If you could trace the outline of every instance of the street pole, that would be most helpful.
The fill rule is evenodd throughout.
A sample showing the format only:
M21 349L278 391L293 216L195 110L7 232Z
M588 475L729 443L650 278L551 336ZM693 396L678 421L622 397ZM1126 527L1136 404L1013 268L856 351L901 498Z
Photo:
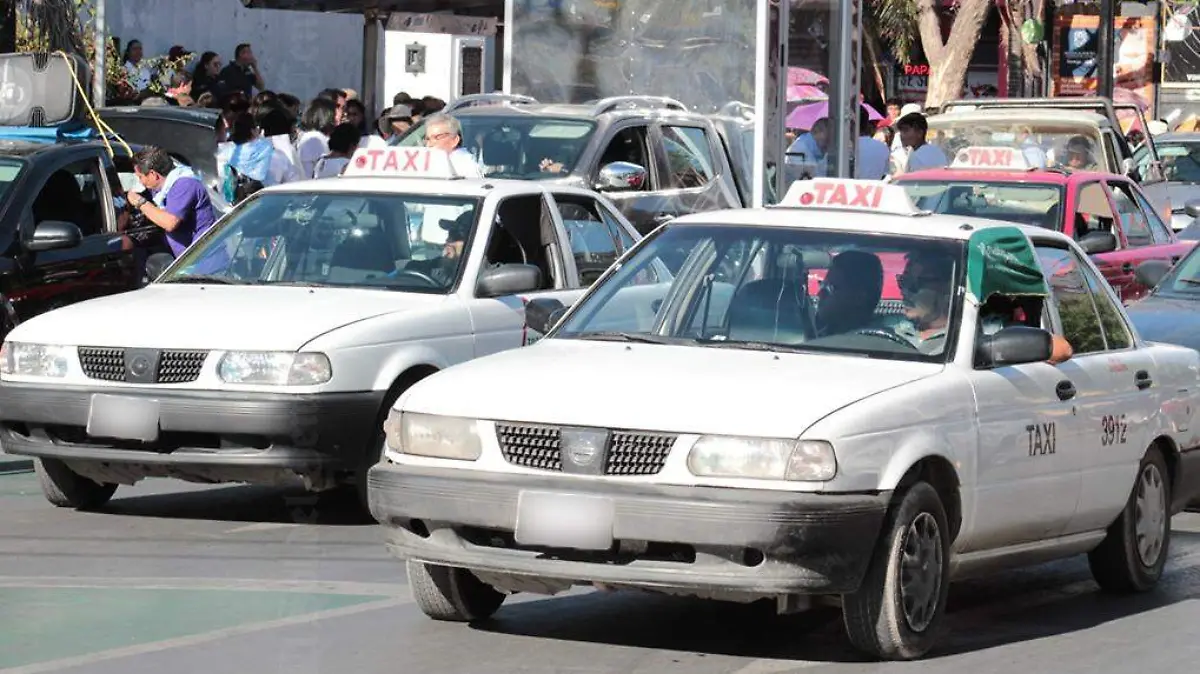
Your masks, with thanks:
M1112 99L1114 92L1114 73L1115 67L1114 48L1115 0L1100 0L1100 11L1096 65L1098 82L1098 96Z
M95 11L93 39L94 47L93 82L93 105L97 107L105 106L106 100L106 56L108 44L106 33L105 0L95 0Z

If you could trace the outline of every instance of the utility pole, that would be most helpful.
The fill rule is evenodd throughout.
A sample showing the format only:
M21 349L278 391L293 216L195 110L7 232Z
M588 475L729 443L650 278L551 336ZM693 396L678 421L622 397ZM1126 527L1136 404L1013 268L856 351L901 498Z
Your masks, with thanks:
M16 0L0 0L0 53L12 53L16 51Z
M105 0L95 0L95 8L93 32L94 57L93 70L93 106L100 107L106 105L106 58L108 43L106 32Z
M1100 0L1100 11L1096 65L1097 71L1098 86L1097 95L1103 97L1112 98L1114 93L1114 73L1115 67L1114 40L1114 26L1116 19L1115 0Z

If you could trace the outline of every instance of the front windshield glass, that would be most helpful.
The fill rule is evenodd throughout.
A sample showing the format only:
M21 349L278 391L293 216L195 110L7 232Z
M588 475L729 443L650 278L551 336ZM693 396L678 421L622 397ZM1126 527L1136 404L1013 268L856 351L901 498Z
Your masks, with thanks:
M1200 184L1200 140L1196 141L1156 141L1157 150L1161 161L1166 180L1173 182Z
M1001 182L971 181L901 181L897 183L902 185L920 209L942 214L996 219L1055 230L1062 225L1061 211L1063 198L1062 188L1057 186Z
M952 349L962 276L963 242L916 237L726 225L665 226L587 296L551 336L555 338L623 341L771 351L828 353L881 358L944 362ZM680 257L685 260L678 274L663 283L652 271L655 266Z
M1046 121L973 120L969 121L948 119L944 116L933 116L928 119L930 141L940 147L949 158L966 147L1009 147L1022 150L1027 160L1033 167L1066 168L1077 170L1103 170L1105 156L1098 130L1075 124L1062 124Z
M16 181L25 163L17 160L0 158L0 204L4 200L10 188Z
M473 154L480 165L483 175L495 178L524 179L539 179L569 174L575 167L595 128L595 122L580 119L512 116L508 115L465 115L457 118L463 127L461 145ZM424 128L421 122L399 141L399 146L424 146Z
M158 282L201 282L266 285L308 285L374 288L425 293L448 293L455 287L477 217L478 203L475 198L431 196L424 194L337 194L264 193L249 201L189 249Z

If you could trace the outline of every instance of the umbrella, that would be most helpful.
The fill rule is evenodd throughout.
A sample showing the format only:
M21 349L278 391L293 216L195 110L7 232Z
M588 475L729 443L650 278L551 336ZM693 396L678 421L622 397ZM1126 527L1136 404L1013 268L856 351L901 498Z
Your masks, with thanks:
M789 67L787 75L787 83L790 87L794 85L824 85L829 83L828 78L814 71L800 67Z
M827 117L829 105L827 100L796 107L786 118L786 127L792 129L809 130L817 120ZM879 121L885 117L869 105L862 103L862 108L867 111L872 121Z
M827 94L817 86L805 84L789 84L787 88L787 99L789 102L804 101L818 101L827 99Z

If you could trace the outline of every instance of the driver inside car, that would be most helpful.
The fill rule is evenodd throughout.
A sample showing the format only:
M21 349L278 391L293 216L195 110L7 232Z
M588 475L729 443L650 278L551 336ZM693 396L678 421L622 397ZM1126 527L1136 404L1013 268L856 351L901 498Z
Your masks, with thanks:
M474 209L463 212L453 220L443 219L438 223L448 234L441 250L441 256L426 260L410 261L401 268L387 275L390 277L397 277L407 271L425 275L445 288L452 285L457 275L468 234L474 221Z
M903 319L892 327L893 331L923 354L930 355L941 353L945 346L950 306L953 296L951 284L955 263L952 257L939 253L909 253L904 272L898 275L897 279L903 302Z
M883 278L883 268L880 259L872 253L855 250L847 250L837 255L831 262L818 292L815 322L818 337L822 337L867 328L871 325L882 296Z

